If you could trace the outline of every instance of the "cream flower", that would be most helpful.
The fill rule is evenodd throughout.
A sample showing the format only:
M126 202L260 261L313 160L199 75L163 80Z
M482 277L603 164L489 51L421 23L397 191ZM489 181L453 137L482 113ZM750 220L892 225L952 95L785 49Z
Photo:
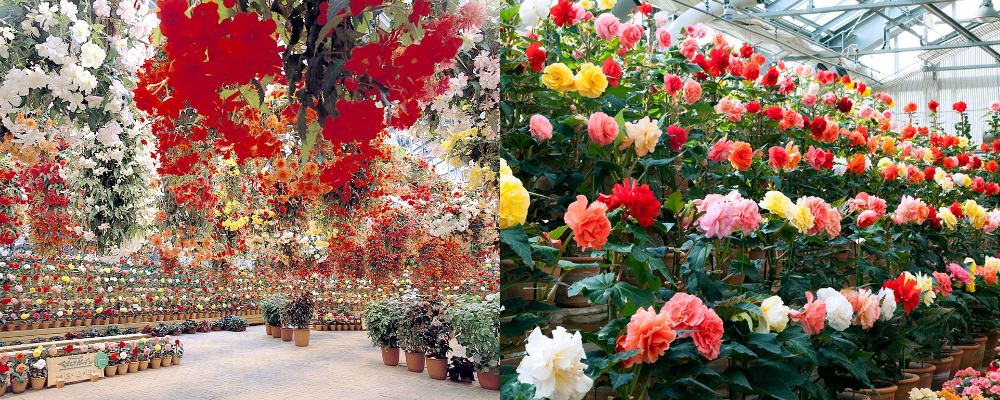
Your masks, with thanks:
M853 318L853 309L848 299L839 292L834 293L836 294L831 294L824 300L826 305L827 313L827 322L830 327L838 331L842 331L849 327Z
M625 129L628 137L634 144L637 155L641 157L654 151L662 132L657 125L658 120L652 120L647 116L635 124L625 122Z
M756 331L759 333L768 333L772 330L778 332L783 331L787 326L789 319L789 314L790 308L784 305L782 299L777 296L773 296L764 300L760 306L760 310L763 315Z
M770 191L765 194L764 199L759 202L760 207L780 216L785 217L787 207L794 205L789 198L782 193L777 191Z
M888 320L892 318L897 307L897 303L895 299L895 295L892 289L883 288L879 291L878 295L881 313L881 320Z
M945 227L950 230L954 230L957 226L957 219L955 215L951 212L949 208L945 207L941 207L938 211L937 215Z
M785 216L793 226L797 228L799 232L804 234L814 227L815 220L815 216L813 215L808 207L802 204L788 205L785 211Z
M555 400L582 399L593 385L593 380L583 372L588 366L580 361L586 357L580 332L569 334L564 327L559 326L552 333L552 338L543 335L537 326L531 334L525 347L527 354L522 360L517 369L519 382L535 385L535 398L548 398Z

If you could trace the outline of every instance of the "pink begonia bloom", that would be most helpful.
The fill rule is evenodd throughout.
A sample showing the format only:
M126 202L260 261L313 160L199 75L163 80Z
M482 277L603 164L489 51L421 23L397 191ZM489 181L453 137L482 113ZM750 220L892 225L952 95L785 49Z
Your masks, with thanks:
M619 42L625 49L630 50L634 48L644 35L644 29L638 24L627 23L621 25L621 30L619 34L620 40Z
M815 106L817 101L817 97L811 94L807 94L802 97L801 102L805 105L809 107L813 107Z
M841 232L841 222L843 215L835 208L831 207L829 215L829 223L827 226L826 231L831 238L839 236Z
M835 105L837 103L838 99L836 94L832 92L827 92L821 97L823 105L831 106Z
M758 206L756 202L750 199L746 199L741 197L737 191L732 191L728 197L730 202L734 208L736 213L736 220L734 228L740 230L745 236L758 229L762 218L760 214Z
M807 335L812 336L820 333L824 327L826 318L826 309L825 302L820 299L815 299L812 293L807 291L806 294L807 302L801 312L792 310L789 315L793 321L799 322Z
M544 116L536 114L530 118L529 129L532 136L540 142L547 140L552 138L552 134L553 128L549 120Z
M923 201L910 196L904 195L901 200L901 202L893 217L894 222L898 224L913 222L917 224L922 224L928 213L927 208Z
M883 120L884 119L891 119L892 115L891 111L887 110L882 113Z
M656 32L656 36L660 51L664 51L672 46L671 40L671 36L668 29L665 27L659 27Z
M720 195L714 194L708 196L700 202L696 201L699 211L706 213L700 217L697 222L700 228L708 238L715 237L721 239L731 234L733 231L736 220L736 211L730 202Z
M683 88L683 83L681 78L676 75L670 74L668 73L664 75L664 89L671 97L675 97Z
M932 274L938 285L934 288L936 293L940 293L942 296L947 297L949 296L952 289L951 279L949 275L941 272L934 271Z
M1000 101L995 101L990 104L989 109L994 112L1000 111Z
M800 64L795 67L794 72L795 75L801 77L806 77L811 76L813 72L812 67L804 64Z
M573 3L573 8L575 12L575 16L572 20L570 24L575 25L581 21L586 16L587 12L583 5L579 3Z
M693 59L698 48L697 40L689 37L682 42L680 46L680 53L688 60Z
M887 207L886 201L875 196L872 196L864 192L860 192L854 199L850 200L850 212L859 211L871 210L878 214L876 218L880 218L885 215Z
M665 11L657 11L653 16L655 23L656 28L661 28L668 24L670 19L670 14Z
M784 78L779 84L778 93L784 95L788 95L795 89L795 85L793 80L790 76Z
M723 48L728 48L729 46L728 42L726 41L724 36L722 33L716 32L713 36L712 40L712 44L716 47Z
M708 360L713 360L717 358L720 352L721 341L724 331L723 322L713 309L707 309L704 314L704 318L702 322L691 335L694 342L700 353Z
M602 112L593 113L588 121L588 134L592 141L602 147L612 143L619 136L620 128L615 119Z
M954 263L951 263L946 266L950 273L951 278L955 281L959 283L966 284L971 284L972 282L971 276L968 270Z
M871 107L866 105L867 106L862 106L858 111L858 115L860 119L869 119L874 115L875 111Z
M705 37L708 32L708 28L702 23L697 23L686 28L685 34L689 37L700 39Z
M801 206L807 207L814 218L813 226L807 230L807 234L814 234L825 231L830 221L830 207L823 199L812 196L806 196L799 200Z
M602 40L611 41L619 35L621 31L621 24L617 17L610 13L606 13L599 16L595 21L595 29L597 34Z
M992 233L997 230L1000 226L1000 210L995 210L988 213L986 221L983 227L984 232L988 233Z
M692 79L688 78L684 85L684 95L683 93L684 101L688 104L693 104L697 102L701 97L702 93L702 89L699 83Z
M808 151L804 156L809 163L812 168L816 170L821 170L826 162L826 158L827 154L824 150L810 146Z
M676 333L668 321L670 312L662 309L658 314L651 305L648 309L639 308L632 316L626 328L626 334L618 338L616 346L616 352L626 352L634 350L642 350L642 352L622 361L622 365L627 368L639 363L653 363L669 349L670 345L676 338Z
M857 223L860 228L866 228L870 226L876 222L880 217L875 211L870 210L866 210L861 213L858 217Z
M668 323L676 330L692 330L704 320L707 307L703 305L702 300L696 296L681 292L678 292L668 301L663 306L668 313ZM690 336L689 332L681 334L681 338ZM663 309L661 309L660 313L664 313Z
M728 159L735 147L735 142L729 140L725 138L723 138L710 148L708 156L711 160L718 163Z

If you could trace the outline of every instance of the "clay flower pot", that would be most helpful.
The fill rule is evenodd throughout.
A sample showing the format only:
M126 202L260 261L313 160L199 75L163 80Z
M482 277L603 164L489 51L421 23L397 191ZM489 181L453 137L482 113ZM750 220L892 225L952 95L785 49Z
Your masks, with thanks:
M381 348L382 352L382 357L383 361L386 366L394 366L398 365L399 361L399 356L400 348Z
M909 400L911 389L916 388L920 380L920 376L910 373L904 373L904 377L902 380L895 382L897 390L893 399L898 400Z
M294 329L293 334L295 345L298 347L307 347L309 344L310 333L310 329Z
M983 343L974 343L967 345L959 345L955 346L963 351L962 357L957 371L953 371L956 375L958 371L961 371L979 364L981 362L981 358L977 359L979 348ZM983 338L983 342L985 342L985 338Z
M871 400L870 397L864 394L855 392L843 392L838 395L838 400Z
M137 361L133 361L128 364L128 372L130 373L134 373L138 371L141 363Z
M293 340L293 334L294 330L291 328L282 327L281 330L281 334L280 336L283 341L288 342L289 342Z
M174 355L172 358L172 364L175 365L179 365L180 363L181 357L179 356Z
M272 327L269 325L265 324L265 331L267 335L271 335L272 331L271 333Z
M44 388L46 383L46 377L34 378L36 377L31 377L30 379L32 390L40 390Z
M981 366L987 368L996 356L995 348L996 348L1000 339L1000 329L996 329L986 333L987 339L984 345L984 355Z
M22 393L26 390L29 383L27 379L23 382L18 382L17 380L12 378L11 381L12 381L11 385L13 393L18 394Z
M928 360L927 363L935 366L935 370L932 376L932 382L930 388L933 390L941 390L943 383L950 379L951 364L953 364L954 358L950 356L945 357L945 358L937 360Z
M433 379L439 380L443 380L447 377L448 363L448 359L426 358L427 370L429 376Z
M898 389L897 386L889 382L880 381L876 381L872 383L876 390L868 389L851 390L854 392L867 395L871 398L882 399L893 399Z
M117 375L125 375L128 371L129 365L127 364L119 364L117 367Z
M985 346L988 341L988 337L985 333L983 334L975 334L974 340L978 346L977 351L976 357L974 361L973 368L977 368L981 365L984 358L986 352L986 348Z
M115 366L109 366L111 365L104 367L105 373L105 377L114 377L117 371L117 367Z
M161 359L161 366L164 367L168 367L171 365L172 357L165 357Z
M148 368L149 364L149 360L146 360L138 362L138 371L144 371Z
M476 371L477 378L479 382L481 387L488 390L499 390L500 386L500 379L497 368L494 368L487 372Z
M950 346L942 348L942 352L948 354L953 360L950 367L950 370L948 379L952 379L957 373L960 369L959 367L961 362L964 351L958 347Z
M913 374L918 376L918 381L915 387L918 388L931 388L933 378L936 368L935 364L912 362L908 364L908 368L904 369L904 372Z
M281 328L278 326L272 326L271 333L272 337L275 338L281 338Z
M415 353L405 352L405 358L408 370L411 372L415 372L419 373L424 371L424 357L423 353Z
M152 369L156 369L160 368L162 363L162 359L160 358L153 358L150 364L150 365Z

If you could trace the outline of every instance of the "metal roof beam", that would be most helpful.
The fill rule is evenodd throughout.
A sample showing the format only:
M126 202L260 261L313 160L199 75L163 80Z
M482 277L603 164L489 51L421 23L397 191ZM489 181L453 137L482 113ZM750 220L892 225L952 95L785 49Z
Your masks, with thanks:
M1000 68L1000 62L995 64L969 65L963 66L941 67L925 67L921 70L924 72L932 72L949 71L962 70L975 69L996 68Z
M923 13L923 9L916 7L912 10L904 8L892 8L876 13L872 12L861 15L862 21L856 25L848 24L834 32L830 38L824 41L828 45L835 40L841 40L846 44L856 44L859 50L869 50L883 42L884 33L887 27L891 30L894 26L903 26ZM868 3L872 4L882 4L880 3Z
M969 44L979 46L991 56L998 61L1000 61L1000 53L992 49L989 45L983 44L982 40L970 31L964 26L960 24L949 15L932 4L921 4L929 12L942 19L943 21L969 40Z
M896 7L901 7L939 3L953 2L955 0L897 0L893 1L888 1L867 3L829 7L817 8L810 8L794 10L772 11L768 11L761 13L755 13L754 15L761 18L772 18L788 16L837 12L842 12L859 10L880 9Z
M858 56L881 54L898 53L916 51L927 51L948 49L961 48L966 48L976 46L983 46L1000 45L1000 40L996 41L979 42L977 45L969 42L951 44L944 44L910 47L905 48L864 50L858 52ZM830 53L813 55L814 57L821 58L833 58L840 57L840 54Z

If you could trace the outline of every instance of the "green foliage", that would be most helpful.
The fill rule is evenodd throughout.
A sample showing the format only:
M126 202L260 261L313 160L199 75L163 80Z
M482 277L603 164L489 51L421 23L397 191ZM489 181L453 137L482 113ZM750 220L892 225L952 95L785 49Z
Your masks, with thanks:
M365 324L368 329L368 335L372 342L373 347L388 348L396 348L400 347L398 339L399 321L403 318L404 309L398 298L390 298L375 302L369 303L365 310L363 317Z

